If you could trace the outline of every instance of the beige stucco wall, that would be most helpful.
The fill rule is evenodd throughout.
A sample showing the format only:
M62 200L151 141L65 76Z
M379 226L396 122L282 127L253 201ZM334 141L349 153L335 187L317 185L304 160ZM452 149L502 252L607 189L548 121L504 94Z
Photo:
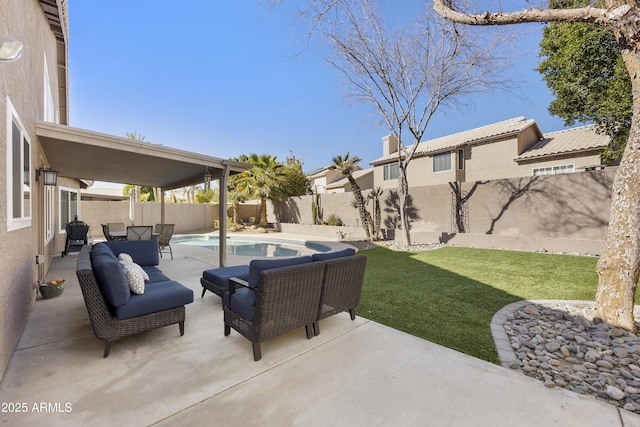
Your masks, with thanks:
M101 224L112 223L123 223L127 226L134 225L153 225L161 223L161 203L145 202L135 203L135 213L133 221L129 216L129 201L120 202L112 201L83 201L81 203L81 220L87 223L90 227L90 238L104 239ZM215 220L219 218L218 204L203 204L165 203L165 223L175 224L174 234L189 233L213 229ZM229 217L233 212L228 209ZM241 210L245 214L250 212Z
M610 191L616 167L598 171L534 177L530 176L507 179L461 183L459 189L462 196L468 196L467 208L468 218L465 222L467 234L476 236L471 240L471 236L457 237L458 241L493 241L504 245L511 244L514 249L524 248L524 241L528 242L526 249L545 246L550 250L565 247L569 251L575 251L576 244L592 249L602 246L607 231L610 203ZM430 185L410 188L411 203L409 207L413 235L417 242L429 242L442 237L449 238L456 232L455 205L455 183L442 185ZM269 220L283 223L312 224L311 196L303 196L271 204ZM322 194L320 204L325 220L332 213L338 215L347 226L358 227L359 219L357 210L351 206L352 194ZM383 228L396 229L399 224L397 191L386 189L381 198ZM520 237L522 247L515 245ZM546 239L550 242L546 245L539 244ZM367 209L372 210L371 203Z
M41 203L42 193L35 181L35 168L42 164L47 164L36 136L35 121L43 119L44 73L48 70L54 104L58 105L56 65L57 51L55 40L39 3L35 1L4 1L1 6L0 21L0 33L21 41L24 45L22 57L16 61L0 64L0 142L0 169L3 175L2 182L6 182L5 174L7 170L7 98L12 103L31 143L31 180L32 184L31 199L31 225L8 232L7 221L7 184L0 185L0 198L2 207L0 214L0 245L4 249L0 269L3 279L0 283L0 372L4 372L12 351L34 303L36 294L36 280L44 275L53 250L52 244L44 251L47 256L47 264L38 267L35 263L35 256L45 243L39 239L39 226L42 207ZM44 64L45 53L49 64Z
M466 161L466 181L471 182L479 180L488 180L523 176L523 173L513 159L517 156L518 142L516 137L485 144L473 145L471 148L469 157Z

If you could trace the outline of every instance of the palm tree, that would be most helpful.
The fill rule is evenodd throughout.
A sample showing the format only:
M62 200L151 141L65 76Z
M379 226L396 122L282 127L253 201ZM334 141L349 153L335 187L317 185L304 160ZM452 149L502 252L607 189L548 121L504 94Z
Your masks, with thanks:
M248 158L248 162L254 166L251 169L247 170L240 175L237 185L237 190L242 193L246 194L249 199L258 199L261 201L260 222L260 227L268 227L267 212L267 200L274 200L280 198L282 194L282 189L286 182L286 175L284 172L284 165L277 161L277 156L251 154Z
M373 200L374 220L373 233L373 237L375 241L380 239L381 222L381 218L380 197L383 192L382 188L378 186L370 191L368 195L368 198Z
M339 171L346 176L352 188L363 227L366 233L367 240L371 240L371 237L369 229L369 224L363 196L359 187L352 174L352 173L356 168L361 160L361 158L357 156L350 157L350 153L348 151L345 156L338 155L332 158L332 163L329 169Z

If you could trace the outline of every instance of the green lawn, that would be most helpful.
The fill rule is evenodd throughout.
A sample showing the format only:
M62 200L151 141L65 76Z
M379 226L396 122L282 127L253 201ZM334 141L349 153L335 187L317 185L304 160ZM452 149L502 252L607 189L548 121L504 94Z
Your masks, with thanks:
M494 363L499 363L490 328L490 321L494 314L507 304L524 299L539 299L594 300L597 286L596 258L521 252L449 247L427 252L399 252L380 247L361 252L368 256L367 268L361 301L357 311L359 315L413 335Z

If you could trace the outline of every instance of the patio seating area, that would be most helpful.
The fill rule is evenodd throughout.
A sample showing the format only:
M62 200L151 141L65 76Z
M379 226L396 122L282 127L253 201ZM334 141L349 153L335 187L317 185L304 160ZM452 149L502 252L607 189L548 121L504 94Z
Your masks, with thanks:
M77 256L56 257L46 279L66 278L64 295L47 301L38 297L0 385L1 424L14 426L51 425L118 425L137 426L212 425L241 426L276 425L325 426L417 425L479 426L542 425L583 426L640 426L639 416L567 390L545 388L540 381L417 338L357 316L354 322L347 311L322 320L322 333L308 340L303 330L295 330L263 342L263 358L254 363L249 342L238 333L225 337L221 299L210 294L200 297L202 271L217 266L217 256L206 248L173 244L174 259L163 257L159 267L165 274L193 290L197 298L186 306L185 336L180 336L174 328L162 328L118 340L107 359L102 357L103 342L94 337L75 273Z

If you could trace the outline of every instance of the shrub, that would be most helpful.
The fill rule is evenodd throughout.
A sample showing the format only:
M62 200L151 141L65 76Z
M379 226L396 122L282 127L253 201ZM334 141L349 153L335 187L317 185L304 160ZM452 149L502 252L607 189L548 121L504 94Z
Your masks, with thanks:
M342 220L336 215L335 214L331 214L327 220L327 224L329 225L336 226L342 226L343 224Z

